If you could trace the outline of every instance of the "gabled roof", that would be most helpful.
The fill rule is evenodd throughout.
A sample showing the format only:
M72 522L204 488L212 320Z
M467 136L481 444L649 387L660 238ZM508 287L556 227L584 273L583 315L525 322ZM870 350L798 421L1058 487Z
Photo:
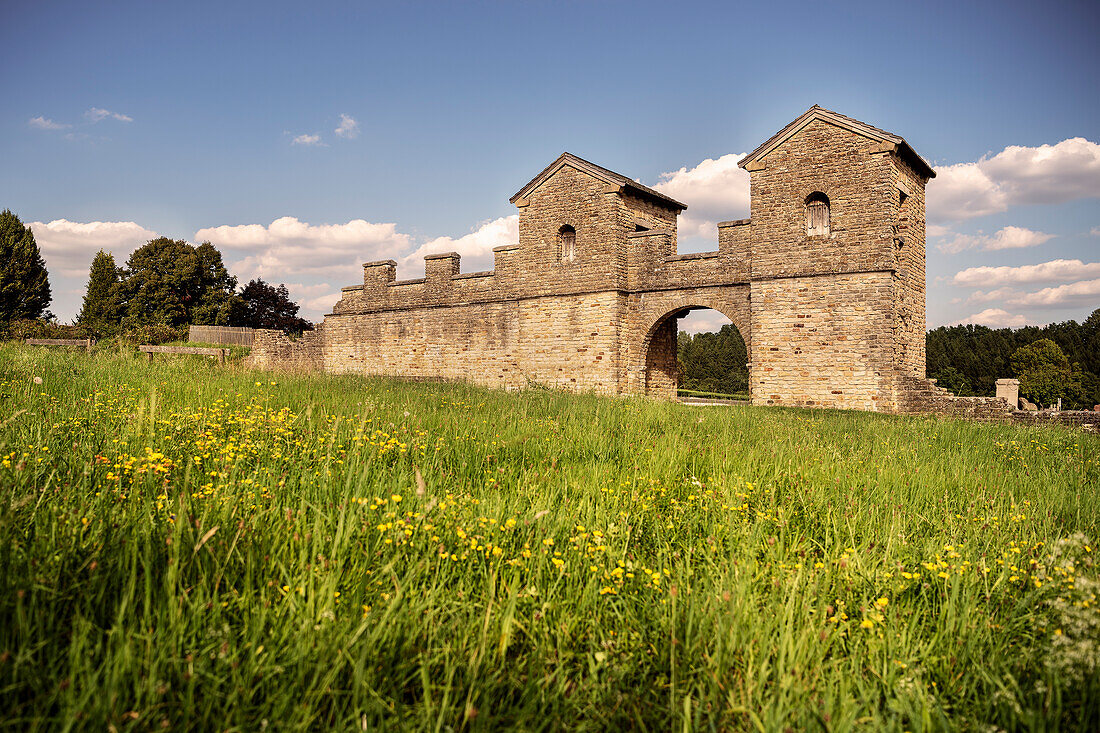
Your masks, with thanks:
M510 202L514 203L521 198L525 198L564 166L568 165L607 183L627 190L636 195L653 200L669 208L685 210L686 205L625 176L585 160L570 153L565 152L514 195L510 198Z
M936 174L930 165L901 137L814 104L812 107L750 153L737 164L743 169L751 162L762 159L775 148L798 132L814 120L822 120L868 138L896 146L896 153L918 173L933 179Z

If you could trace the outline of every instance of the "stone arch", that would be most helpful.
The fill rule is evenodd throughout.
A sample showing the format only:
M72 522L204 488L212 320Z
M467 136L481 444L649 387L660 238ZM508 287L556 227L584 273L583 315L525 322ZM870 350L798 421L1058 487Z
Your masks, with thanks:
M752 352L747 304L742 310L731 303L716 302L708 298L687 298L671 306L667 304L648 314L643 321L647 326L642 339L635 366L641 392L647 395L672 399L676 397L677 374L677 319L693 310L710 309L720 313L732 322L744 341L749 356L750 388L751 395L751 356Z

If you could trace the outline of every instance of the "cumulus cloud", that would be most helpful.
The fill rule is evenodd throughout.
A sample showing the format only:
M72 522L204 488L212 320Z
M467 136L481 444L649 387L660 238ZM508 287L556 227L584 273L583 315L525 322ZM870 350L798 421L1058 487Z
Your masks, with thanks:
M995 301L1002 301L1017 294L1019 292L1012 288L1006 287L989 291L977 290L964 300L968 303L981 303ZM964 302L960 299L953 299L953 303Z
M47 266L54 298L50 308L62 321L74 319L81 306L92 258L101 249L113 254L117 264L122 265L133 250L159 235L155 232L132 222L112 222L108 221L74 222L63 218L46 223L36 221L26 224L33 232Z
M1006 302L1013 305L1040 307L1061 307L1079 304L1094 304L1100 301L1100 278L1089 280L1085 280L1053 287L1044 288L1038 291L1014 295L1007 298Z
M37 116L28 120L28 126L36 129L51 130L60 130L69 128L72 125L56 122L51 119L41 116Z
M325 146L319 135L302 134L294 137L292 140L292 145L313 146Z
M96 221L83 223L59 219L48 223L32 222L28 224L33 232L51 274L58 273L65 277L87 277L93 255L100 249L110 252L119 260L123 260L136 248L158 236L156 232L145 228L134 222L108 222Z
M209 241L229 256L235 252L246 255L230 269L243 278L258 277L278 281L288 273L307 274L314 276L354 277L358 265L365 261L393 257L395 253L407 250L413 244L409 235L398 232L394 223L371 223L358 218L343 224L312 225L293 217L281 217L267 226L257 225L222 226L201 229L195 233L195 241Z
M1100 226L1096 226L1098 227L1094 227L1090 230L1090 234L1094 236L1100 236Z
M937 246L940 251L953 254L970 249L978 249L990 251L1031 247L1042 244L1052 239L1054 235L1014 226L1007 226L992 235L986 235L979 231L976 235L958 234L951 240Z
M127 123L132 122L133 118L124 114L113 112L107 109L92 107L84 113L85 118L93 124L97 123L108 118Z
M342 295L340 289L326 282L316 284L286 283L291 299L300 305L299 315L309 320L318 321L325 315L331 312L332 308Z
M724 326L732 322L717 310L692 310L688 315L679 320L677 326L679 331L687 333L718 332Z
M337 136L349 139L355 139L359 134L359 122L347 114L340 114L340 123L334 132Z
M993 287L1011 285L1050 283L1067 283L1100 276L1100 262L1092 263L1085 263L1078 259L1058 259L1034 265L1014 266L984 266L968 268L957 273L952 279L952 284L965 287Z
M1013 205L1062 203L1078 199L1100 197L1100 145L1081 137L1074 137L1055 144L1034 147L1010 146L992 157L984 157L978 161L937 167L937 177L929 182L927 190L927 215L932 221L956 221L1005 211Z
M423 267L422 257L426 255L453 251L458 253L463 258L460 264L462 272L471 272L492 269L494 262L492 251L494 247L517 243L519 238L518 229L518 215L512 215L481 223L469 233L456 239L448 236L435 238L421 245L402 259L402 264L414 270Z
M659 182L652 188L686 204L690 208L679 218L678 229L680 235L687 237L702 237L717 240L716 224L720 221L747 217L749 213L749 174L736 165L744 156L743 154L727 154L715 159L707 158L691 169L684 167L676 171L661 173Z
M1018 328L1029 324L1028 320L1024 315L1012 314L1000 308L990 308L974 314L958 321L955 325L971 324L984 325L993 328L1003 328L1007 327Z

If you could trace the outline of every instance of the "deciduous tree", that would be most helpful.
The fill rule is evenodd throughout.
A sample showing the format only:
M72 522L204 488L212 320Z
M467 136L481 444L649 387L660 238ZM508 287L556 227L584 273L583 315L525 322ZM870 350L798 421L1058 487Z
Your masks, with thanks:
M189 325L229 325L238 318L242 304L235 294L236 280L224 267L220 252L207 242L195 248L184 241L161 237L151 241L131 254L123 274L121 288L127 326L161 323L172 326Z
M312 325L307 321L297 316L300 306L289 299L289 292L284 284L273 286L258 278L249 282L239 294L245 305L243 319L241 324L255 328L276 329L291 333L299 333L305 330L312 330Z
M1080 371L1076 374L1063 351L1051 339L1040 339L1027 346L1016 349L1011 358L1012 368L1020 382L1021 393L1043 405L1051 406L1060 398L1074 400L1078 399L1081 387Z

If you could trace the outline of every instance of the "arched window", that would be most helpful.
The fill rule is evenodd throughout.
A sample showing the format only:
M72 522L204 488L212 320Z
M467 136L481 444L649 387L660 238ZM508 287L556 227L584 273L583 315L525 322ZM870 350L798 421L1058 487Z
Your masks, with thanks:
M830 229L830 205L828 197L823 192L814 192L808 196L805 203L806 207L806 220L807 236L828 236Z
M559 230L560 257L562 262L571 262L575 260L576 256L576 230L571 225L563 225Z

